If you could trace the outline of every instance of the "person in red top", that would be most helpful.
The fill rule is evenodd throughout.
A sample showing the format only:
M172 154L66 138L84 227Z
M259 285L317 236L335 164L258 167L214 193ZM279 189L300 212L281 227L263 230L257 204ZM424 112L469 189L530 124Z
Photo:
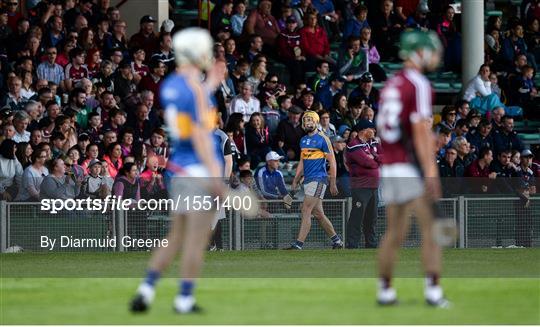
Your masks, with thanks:
M297 28L298 24L294 16L289 16L286 20L286 28L280 34L277 39L278 55L282 62L283 61L291 73L291 85L297 85L305 80L305 67L306 58L303 54L300 45L300 40L301 38Z
M400 43L400 55L404 62L404 68L387 82L382 92L377 119L377 130L381 139L384 153L381 157L382 196L387 206L387 230L380 245L379 255L379 281L377 300L380 305L389 305L397 303L397 293L391 284L393 269L397 253L409 230L410 212L414 211L418 223L422 232L422 259L426 277L424 294L427 304L437 307L448 307L448 302L444 297L439 281L441 270L441 250L434 237L434 205L441 193L441 189L435 155L435 139L431 130L432 102L432 91L429 80L423 75L424 72L435 70L440 62L442 54L442 46L436 34L432 32L415 31L402 33Z
M19 4L17 0L9 0L4 3L6 4L5 5L7 10L8 20L8 25L11 29L13 31L17 30L18 19L23 18L23 16L18 9Z
M258 5L258 9L251 12L244 24L244 34L247 36L255 34L261 36L265 45L270 48L274 47L276 43L276 39L280 32L277 21L271 14L272 2L268 0L261 0Z
M375 230L375 225L377 217L378 199L379 173L380 159L377 147L378 144L372 141L375 135L375 127L373 123L368 120L361 120L358 124L353 127L353 131L357 132L357 137L351 140L347 146L346 157L345 157L351 178L352 207L347 225L346 248L358 248L361 234L361 226L363 226L363 231L365 238L365 244L366 248L377 248L377 242Z
M493 153L490 148L482 148L479 153L479 158L471 163L466 169L464 176L467 177L478 177L482 180L468 182L472 185L472 193L478 194L485 193L490 191L490 179L492 180L496 178L497 174L496 172L491 172L490 165L493 160Z
M336 61L330 57L330 47L327 34L324 29L317 24L317 11L310 11L305 15L306 25L299 31L300 35L300 45L302 52L306 58L308 69L312 68L314 70L317 63L323 60L327 61L330 65L335 65Z
M162 62L156 59L152 59L149 66L150 70L150 74L148 74L142 78L138 86L140 91L149 90L155 94L159 94L159 87L165 75L166 65Z
M84 78L89 78L89 72L85 64L86 55L85 51L79 48L75 48L70 51L69 54L71 61L65 68L65 86L68 91L71 91L78 82Z

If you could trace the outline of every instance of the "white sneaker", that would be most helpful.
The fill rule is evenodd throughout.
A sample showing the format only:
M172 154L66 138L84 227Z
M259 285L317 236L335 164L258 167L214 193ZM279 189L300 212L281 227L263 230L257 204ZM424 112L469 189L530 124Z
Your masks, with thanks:
M395 289L393 288L389 288L383 289L385 288L379 288L377 294L377 303L381 305L392 305L397 304L397 293Z
M184 314L189 313L197 312L201 309L196 305L194 296L187 296L177 295L174 300L174 310L178 313Z
M139 287L135 296L132 300L130 306L130 310L135 313L140 312L144 312L148 310L151 303L152 303L155 296L155 291L152 286L145 283L142 283Z
M137 294L141 295L145 303L145 304L150 305L153 301L155 297L155 288L150 285L146 283L142 283L137 290Z
M444 309L450 308L451 304L448 300L444 298L442 287L438 286L427 286L425 289L424 294L426 301L427 304L431 306L441 308L446 308Z

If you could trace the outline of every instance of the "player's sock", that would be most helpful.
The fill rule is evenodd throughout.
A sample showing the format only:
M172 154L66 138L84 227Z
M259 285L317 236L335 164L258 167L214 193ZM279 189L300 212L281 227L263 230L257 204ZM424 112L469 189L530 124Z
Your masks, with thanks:
M383 289L386 289L391 288L391 278L389 277L380 277L379 280L379 287Z
M442 308L446 309L451 307L451 303L444 297L444 293L441 286L440 287L439 281L440 275L431 273L426 275L425 284L425 289L424 294L427 304L433 307Z
M443 298L443 292L442 288L439 284L439 275L437 274L427 274L425 280L425 289L424 294L427 301L432 303L436 303L442 300Z
M190 280L182 280L180 283L180 290L179 295L176 296L174 303L175 310L180 313L187 313L192 312L195 305L195 299L193 295L194 282Z
M159 271L149 269L147 272L146 279L145 277L144 283L148 284L149 286L154 287L157 282L160 278L160 274L161 275Z
M426 276L425 280L426 286L438 286L439 284L439 278L440 278L439 274L433 273L427 273Z
M182 280L180 283L180 290L179 295L184 296L192 296L194 286L194 282L190 280Z

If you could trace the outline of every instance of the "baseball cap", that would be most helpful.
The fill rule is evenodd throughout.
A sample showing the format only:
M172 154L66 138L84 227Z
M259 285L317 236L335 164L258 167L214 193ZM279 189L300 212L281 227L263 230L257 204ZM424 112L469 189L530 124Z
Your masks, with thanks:
M418 5L417 7L417 11L420 13L429 13L430 11L430 10L427 3L421 1Z
M94 159L92 160L91 160L88 166L88 168L90 168L95 165L97 164L101 165L102 164L99 160L95 159Z
M532 154L531 150L527 149L524 149L521 153L521 157L533 157L533 152Z
M297 22L294 16L289 16L288 18L287 16L286 23L295 23Z
M370 128L375 129L375 125L370 121L366 119L361 119L353 128L353 130L358 132L359 131Z
M334 143L346 142L346 140L342 137L340 135L336 135L332 137L331 138L331 142Z
M289 110L289 112L295 114L299 114L303 113L303 111L300 107L293 105Z
M273 160L279 160L283 158L283 156L280 156L277 152L273 151L271 151L266 154L266 161Z
M13 112L10 107L6 105L6 106L0 109L0 119L5 119L9 117L13 114Z
M314 97L315 95L315 93L309 88L307 88L302 91L302 96L309 94L313 95Z
M140 20L140 24L151 22L154 22L155 24L156 21L153 17L149 15L147 15L143 16Z
M126 68L131 68L130 62L126 60L122 60L117 67L121 69Z
M344 83L346 82L346 79L342 76L338 74L333 74L330 80L331 81L339 80L337 81Z
M373 78L372 74L369 72L365 72L365 73L361 75L360 80L361 82L365 82L365 83L369 82L373 82L374 79Z

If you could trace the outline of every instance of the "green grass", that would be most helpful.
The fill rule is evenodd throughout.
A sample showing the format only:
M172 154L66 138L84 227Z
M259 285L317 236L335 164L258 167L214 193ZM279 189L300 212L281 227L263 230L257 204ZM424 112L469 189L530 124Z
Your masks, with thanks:
M127 310L127 304L139 282L149 255L148 253L81 253L0 255L0 324L540 324L540 282L538 249L490 250L446 250L445 255L445 277L442 282L446 294L453 304L450 310L428 308L424 305L422 294L423 278L406 278L420 273L417 250L403 250L395 283L401 303L398 307L380 308L373 303L376 287L374 251L305 251L301 252L261 251L209 253L203 279L198 282L197 297L206 314L194 316L180 316L173 314L171 307L173 298L177 290L177 279L173 278L176 267L170 271L157 287L158 295L151 311L143 315L132 315Z

